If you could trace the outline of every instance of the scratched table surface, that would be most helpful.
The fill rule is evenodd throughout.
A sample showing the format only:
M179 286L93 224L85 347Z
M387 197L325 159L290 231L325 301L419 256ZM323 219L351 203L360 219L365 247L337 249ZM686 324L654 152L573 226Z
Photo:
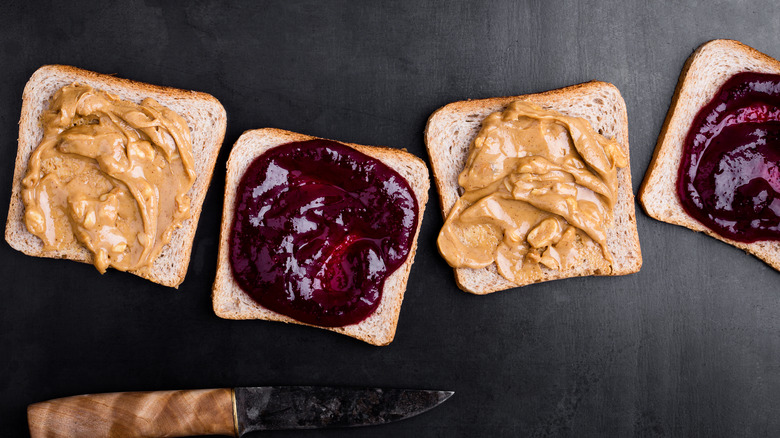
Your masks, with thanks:
M84 393L261 385L335 385L454 389L455 396L432 412L401 422L372 428L262 433L266 437L637 436L780 436L780 274L761 261L712 238L649 218L637 204L637 221L644 263L639 274L609 278L578 278L539 284L482 297L460 291L434 243L442 222L437 194L431 190L394 343L381 349L323 330L272 322L221 320L212 313L210 291L215 275L226 162L232 145L244 130L273 127L349 142L404 148L427 161L422 135L428 115L441 106L459 100L538 92L596 79L611 82L622 91L628 110L633 188L636 192L646 171L682 65L696 47L714 38L733 38L780 58L780 8L775 1L657 2L633 1L532 2L350 1L318 2L163 2L133 0L118 2L3 2L0 14L0 211L9 205L23 86L42 64L67 64L149 83L208 92L221 101L228 114L227 131L201 217L185 282L176 291L118 271L101 275L89 264L29 257L0 243L0 435L27 436L26 405L43 400Z

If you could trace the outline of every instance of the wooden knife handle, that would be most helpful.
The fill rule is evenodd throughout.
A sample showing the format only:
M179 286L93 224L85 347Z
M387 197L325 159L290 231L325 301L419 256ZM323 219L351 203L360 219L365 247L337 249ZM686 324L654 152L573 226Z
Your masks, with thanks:
M233 393L231 389L112 393L74 396L42 402L28 406L28 420L31 438L56 437L178 437L198 435L219 435L238 436L234 420Z

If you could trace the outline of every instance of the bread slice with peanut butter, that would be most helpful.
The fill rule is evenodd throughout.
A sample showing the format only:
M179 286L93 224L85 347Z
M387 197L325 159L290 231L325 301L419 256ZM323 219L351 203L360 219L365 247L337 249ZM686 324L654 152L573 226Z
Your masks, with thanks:
M213 308L218 317L229 319L257 319L313 326L343 334L377 346L387 345L394 339L401 306L417 247L417 241L430 186L427 168L422 160L405 151L396 149L338 142L382 163L406 180L416 199L418 216L411 245L405 260L397 269L385 278L379 303L375 310L362 321L348 325L327 327L305 323L261 305L242 289L231 266L231 232L237 208L237 194L240 182L255 159L278 146L291 143L322 139L302 134L271 128L246 131L237 141L232 150L227 165L225 199L220 237L217 272L213 287ZM325 229L325 225L319 224L316 229ZM301 244L312 247L311 242Z
M156 203L145 211L143 230L153 237L163 236L170 241L160 247L138 252L160 254L143 264L126 264L128 272L166 286L177 287L184 279L189 263L193 240L202 206L226 128L226 114L221 104L208 94L146 84L67 66L51 65L39 68L31 77L24 89L19 129L18 148L5 237L12 247L28 255L53 258L60 258L94 264L104 270L106 265L94 256L112 249L117 254L130 251L125 243L133 245L136 239L123 240L116 236L93 253L74 237L45 245L42 239L30 232L25 222L25 201L23 184L34 152L44 140L44 115L62 87L77 85L77 94L89 89L113 102L127 102L129 114L141 126L134 130L127 122L111 115L93 116L91 120L76 120L64 129L71 129L70 143L60 142L50 148L66 155L76 152L92 156L103 166L119 166L125 178L133 174L131 155L142 157L164 172L176 172L165 167L165 157L177 166L185 166L179 177L183 182L181 192L174 201ZM117 215L116 196L121 190L117 189L107 193L69 198L69 213L81 218L82 239L93 239L100 233L94 230L95 222L106 231L110 226L100 223L102 211L112 221L113 231L119 230L119 223L127 222L129 216L121 212ZM99 156L109 147L99 141L93 142L94 150L85 151L78 138L88 131L127 145L112 144L114 155L110 164ZM142 181L140 186L125 191L133 192L137 199L164 196ZM167 130L156 122L155 114L181 121L186 125L186 130ZM165 233L165 227L156 228L159 214L167 213L179 218ZM117 126L117 133L108 133L86 126L72 130L79 125L103 126L104 120ZM187 137L191 140L191 152L168 147ZM132 110L133 105L142 103L146 98L149 106L146 113ZM73 109L63 108L61 114L65 124L73 115ZM42 178L34 176L25 185L31 186ZM143 242L148 238L139 234L137 240ZM41 219L39 213L31 213L30 217ZM44 165L56 167L56 160ZM111 181L111 177L104 177L100 182ZM38 195L27 194L30 199Z
M604 228L606 247L603 253L611 255L611 261L594 249L580 252L581 258L567 268L553 269L541 262L534 275L514 277L518 281L512 281L501 275L495 262L480 268L458 267L454 268L457 285L463 290L475 294L485 294L543 281L590 275L624 275L640 271L642 260L637 230L630 171L626 106L617 88L609 83L595 81L555 90L526 95L454 102L435 111L428 120L424 135L441 204L442 215L446 220L464 191L459 182L459 175L464 169L474 141L480 132L484 120L491 114L505 111L512 102L525 101L547 110L553 110L565 116L580 117L589 122L593 129L608 139L614 139L625 157L625 166L616 170L616 187L612 223ZM500 241L505 237L501 235L496 237Z

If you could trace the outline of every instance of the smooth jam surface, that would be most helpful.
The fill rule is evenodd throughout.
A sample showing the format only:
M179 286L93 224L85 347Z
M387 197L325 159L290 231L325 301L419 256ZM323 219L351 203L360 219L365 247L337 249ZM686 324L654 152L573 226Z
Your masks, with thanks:
M763 240L780 240L780 75L745 72L734 75L724 84L714 97L696 116L685 140L677 183L677 193L686 212L721 236L737 241L748 243Z
M308 324L333 327L358 323L373 313L379 304L386 278L405 262L411 248L418 221L418 206L414 193L406 180L385 164L354 149L327 139L284 144L269 150L254 160L247 169L238 186L234 219L230 239L230 261L234 276L241 287L260 305Z

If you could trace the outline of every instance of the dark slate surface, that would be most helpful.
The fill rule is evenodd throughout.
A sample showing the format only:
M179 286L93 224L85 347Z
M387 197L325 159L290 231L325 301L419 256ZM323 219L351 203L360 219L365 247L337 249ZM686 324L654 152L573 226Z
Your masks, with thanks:
M178 292L117 271L101 276L90 265L28 257L0 243L2 298L0 311L0 427L3 436L26 436L25 407L32 402L89 392L298 384L405 387L456 390L456 394L441 407L413 419L380 427L330 431L261 433L256 436L434 437L475 436L780 436L780 274L758 259L708 237L637 214L644 264L641 273L624 277L568 279L480 297L458 291L450 269L435 251L435 236L442 223L436 194L432 190L394 344L379 349L346 337L305 327L258 321L222 321L211 313L210 287L214 277L225 165L232 144L245 129L275 127L351 142L402 147L427 160L422 134L427 117L438 107L455 100L537 92L594 79L612 82L623 92L628 108L634 190L639 187L684 61L697 46L712 38L732 38L779 57L780 9L775 1L605 2L255 2L188 2L185 6L136 0L110 3L3 2L0 9L0 183L0 209L9 205L22 87L41 64L63 63L146 82L209 92L221 101L229 114L227 134L197 232L188 277Z

